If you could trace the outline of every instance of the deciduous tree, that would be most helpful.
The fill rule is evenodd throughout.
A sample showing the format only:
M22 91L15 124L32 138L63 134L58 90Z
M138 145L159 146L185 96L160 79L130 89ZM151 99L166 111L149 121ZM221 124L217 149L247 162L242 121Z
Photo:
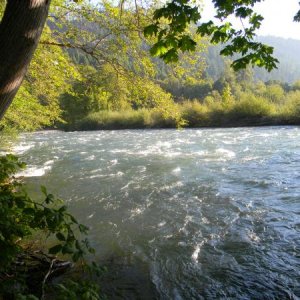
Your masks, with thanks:
M154 11L152 24L145 27L144 34L148 36L154 36L158 39L151 49L152 55L161 57L167 62L178 60L178 51L195 51L196 43L192 37L186 32L190 23L196 24L198 33L203 36L209 36L212 43L227 43L220 54L230 56L237 53L240 57L232 63L233 68L237 70L251 64L271 70L276 67L277 59L272 56L273 48L254 40L256 31L261 25L263 17L254 11L253 6L262 0L212 0L217 11L216 18L222 21L221 25L217 25L212 21L201 23L201 16L199 8L193 0L172 0ZM5 12L0 24L0 120L12 101L21 84L31 59L39 41L40 36L47 18L51 0L7 0ZM234 28L231 23L225 21L231 14L250 24L242 30ZM300 20L300 10L294 18L295 22Z

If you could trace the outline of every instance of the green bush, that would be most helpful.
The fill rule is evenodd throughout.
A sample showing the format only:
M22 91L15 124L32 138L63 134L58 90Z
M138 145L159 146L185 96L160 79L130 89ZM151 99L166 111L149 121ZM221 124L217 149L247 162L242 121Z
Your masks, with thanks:
M1 251L0 260L0 297L8 291L14 295L28 292L26 284L24 280L24 274L19 274L17 267L16 262L24 250L23 240L33 237L36 232L41 232L46 236L51 238L52 246L48 249L48 253L54 255L58 254L67 255L75 262L82 260L85 254L90 253L94 253L94 249L90 245L86 235L89 229L82 224L78 223L74 216L69 213L66 206L47 191L45 187L41 187L42 195L41 199L37 201L30 198L21 180L15 177L14 174L21 169L25 168L25 163L19 161L17 157L11 154L0 157L0 247Z
M274 85L270 87L267 94L265 85L261 86L257 85L257 91L252 90L242 91L237 94L233 94L229 86L224 89L222 94L213 91L201 101L200 99L190 100L164 107L148 109L144 109L117 111L102 111L90 114L82 120L79 120L73 130L129 129L152 128L202 127L213 126L234 126L257 125L299 124L300 120L300 91L296 90L283 94L283 88Z
M296 89L296 91L289 92L286 96L286 100L284 104L281 108L280 111L280 116L287 122L289 122L295 124L299 124L300 120L300 91Z
M193 101L186 101L182 103L181 108L182 117L187 121L187 125L190 127L207 126L209 122L208 106L201 104L199 101L195 100Z
M145 128L144 115L147 112L143 110L138 110L136 111L132 110L127 111L102 111L90 114L79 122L78 122L75 129L86 130L113 129L124 129Z
M176 119L169 116L165 117L161 111L155 109L151 110L143 109L137 110L113 111L101 111L96 113L92 113L77 123L75 129L80 130L90 130L113 129L129 129L152 128L163 128L176 127Z
M240 99L241 100L236 102L232 109L231 113L231 117L235 119L240 119L247 118L251 119L255 118L270 117L275 111L275 106L268 101L268 100L264 98L259 96L255 96L250 94L251 95L245 95Z

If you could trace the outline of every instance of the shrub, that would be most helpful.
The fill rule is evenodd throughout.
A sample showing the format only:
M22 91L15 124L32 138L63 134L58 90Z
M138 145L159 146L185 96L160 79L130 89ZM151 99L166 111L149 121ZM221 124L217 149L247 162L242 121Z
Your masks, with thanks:
M79 122L76 127L76 129L85 130L113 129L127 129L141 128L145 127L145 115L147 114L146 110L129 110L125 111L102 111L90 114Z
M195 100L193 101L187 101L182 103L181 108L182 117L187 121L187 125L190 127L205 126L207 126L209 121L208 118L208 110L207 106L203 105L199 101Z
M300 121L300 92L298 89L297 91L293 91L288 93L286 96L286 100L283 106L281 107L280 112L281 117L285 119L287 121L291 123L296 123L297 125Z
M41 201L36 201L30 198L24 186L20 180L14 176L17 171L24 168L25 164L21 162L13 155L0 156L0 247L1 251L0 260L0 296L7 292L17 294L24 292L28 292L26 284L24 280L24 274L19 274L16 268L16 262L18 257L24 250L22 242L25 238L29 238L38 231L42 231L44 235L51 237L53 244L48 250L49 254L57 254L70 255L73 261L76 262L81 259L88 253L94 253L94 249L90 245L88 239L84 236L87 234L88 228L82 224L79 224L75 218L67 211L67 207L52 195L48 193L45 187L40 187L43 195ZM79 237L83 234L83 238Z
M275 111L275 106L263 97L251 95L244 95L240 101L237 101L233 107L231 113L231 117L235 119L249 118L250 119L256 118L267 117L271 116Z
M103 111L95 113L90 114L82 120L78 122L75 129L80 130L90 130L113 129L128 129L151 128L167 128L171 127L175 128L177 124L178 120L170 114L164 115L164 112L158 109L146 110L148 109L141 109L137 110L115 111Z

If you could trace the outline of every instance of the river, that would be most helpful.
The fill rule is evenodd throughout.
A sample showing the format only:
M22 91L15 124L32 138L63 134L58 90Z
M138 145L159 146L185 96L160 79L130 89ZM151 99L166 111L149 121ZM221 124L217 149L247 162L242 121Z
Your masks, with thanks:
M97 251L97 259L111 259L115 257L126 257L129 264L142 266L153 286L157 299L300 299L300 127L266 127L257 128L162 130L141 130L74 132L49 131L23 134L14 149L28 164L28 169L23 174L32 191L37 192L33 187L41 184L46 185L49 191L63 198L80 221L91 227L90 238Z

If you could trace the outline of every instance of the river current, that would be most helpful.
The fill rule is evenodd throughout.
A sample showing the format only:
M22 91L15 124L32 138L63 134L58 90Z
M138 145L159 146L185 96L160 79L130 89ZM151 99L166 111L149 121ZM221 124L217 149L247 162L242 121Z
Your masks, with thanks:
M144 266L154 287L157 299L300 299L300 127L266 127L258 128L164 130L136 130L81 132L68 133L55 131L40 132L22 135L14 150L28 163L28 169L22 174L33 191L35 185L46 185L49 191L64 199L77 218L91 228L90 238L100 260L111 257L130 257L130 261Z

